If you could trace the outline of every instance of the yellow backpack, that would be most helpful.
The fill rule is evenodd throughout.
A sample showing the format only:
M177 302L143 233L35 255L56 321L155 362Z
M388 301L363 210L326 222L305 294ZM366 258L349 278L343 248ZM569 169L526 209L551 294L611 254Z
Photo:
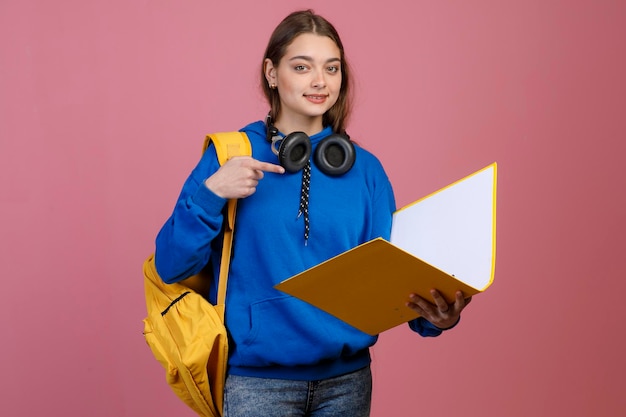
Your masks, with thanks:
M228 216L224 229L224 241L220 269L218 296L216 305L210 304L201 294L205 293L199 288L207 288L211 278L207 275L208 269L179 283L165 284L159 276L155 268L153 254L145 260L143 268L145 296L148 316L143 320L145 339L155 357L166 370L166 380L176 395L202 417L220 417L223 409L223 395L228 353L228 337L224 322L225 297L236 209L236 199L228 200ZM233 156L251 155L251 146L246 135L240 132L226 132L207 135L204 144L203 153L212 141L215 145L220 166Z

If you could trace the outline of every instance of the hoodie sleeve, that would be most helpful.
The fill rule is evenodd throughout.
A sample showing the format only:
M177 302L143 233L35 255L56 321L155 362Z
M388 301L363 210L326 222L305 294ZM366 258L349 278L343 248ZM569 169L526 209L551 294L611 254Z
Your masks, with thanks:
M223 221L223 210L227 201L213 193L204 185L204 181L219 168L215 148L211 145L207 150L184 184L172 214L163 225L156 238L155 261L156 270L165 283L173 283L184 279L199 272L209 261L212 251L212 242L220 235Z
M428 321L421 317L419 317L409 322L408 323L410 328L419 334L424 337L434 337L438 336L442 334L443 330L438 328Z

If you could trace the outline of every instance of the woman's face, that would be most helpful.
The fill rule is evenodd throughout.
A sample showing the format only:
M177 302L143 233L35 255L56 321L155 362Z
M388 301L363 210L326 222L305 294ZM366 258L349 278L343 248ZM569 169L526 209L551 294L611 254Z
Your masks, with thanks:
M265 74L269 84L276 84L281 104L281 109L276 122L282 126L287 126L300 123L308 125L316 124L321 131L322 117L337 101L342 83L341 62L340 50L330 37L308 33L297 36L287 48L286 52L277 66L273 66L270 60L266 60Z

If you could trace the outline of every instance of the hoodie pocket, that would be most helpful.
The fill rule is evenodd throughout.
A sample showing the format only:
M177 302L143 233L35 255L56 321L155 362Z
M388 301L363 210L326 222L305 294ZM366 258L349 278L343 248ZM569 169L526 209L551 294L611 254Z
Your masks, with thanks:
M252 304L250 308L250 331L241 344L238 344L236 349L241 361L240 365L255 366L267 366L278 365L287 366L315 364L322 360L339 358L344 350L344 343L351 337L345 333L346 328L337 325L338 321L317 309L301 301L291 297L277 297Z

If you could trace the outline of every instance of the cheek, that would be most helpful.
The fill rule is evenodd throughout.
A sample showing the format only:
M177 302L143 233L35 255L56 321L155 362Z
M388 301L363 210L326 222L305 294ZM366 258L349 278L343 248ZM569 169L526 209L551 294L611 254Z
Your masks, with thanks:
M284 78L278 81L279 85L279 92L282 96L286 96L294 94L294 93L297 89L297 85L294 85L293 81L289 79Z
M330 90L332 95L335 100L339 97L341 89L341 80L340 80L335 83L333 83L333 86L331 90Z
M335 94L339 94L340 88L341 90L342 78L340 77L332 77L334 78L330 79L329 84L332 85L332 89Z

